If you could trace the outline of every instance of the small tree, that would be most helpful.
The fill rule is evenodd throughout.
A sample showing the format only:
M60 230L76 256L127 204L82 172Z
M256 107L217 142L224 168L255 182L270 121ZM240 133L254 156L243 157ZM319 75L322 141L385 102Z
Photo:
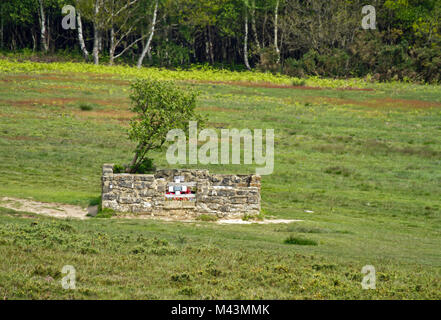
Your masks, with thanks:
M188 132L189 121L197 121L202 122L202 117L195 112L197 93L187 88L183 89L177 86L175 82L169 81L145 80L139 80L131 85L132 92L130 96L132 103L131 110L138 114L130 121L129 138L137 143L134 156L130 164L126 169L126 173L136 173L140 166L146 159L148 152L161 149L166 141L166 137L168 132L173 129L182 129L186 132Z

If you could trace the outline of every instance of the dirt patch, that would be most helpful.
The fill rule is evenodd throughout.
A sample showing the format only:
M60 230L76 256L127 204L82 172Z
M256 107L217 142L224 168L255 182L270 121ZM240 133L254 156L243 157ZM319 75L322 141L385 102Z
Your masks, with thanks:
M240 113L244 112L241 110L230 108L225 108L213 106L207 106L205 107L198 107L198 110L203 111L207 111L224 112L228 113L232 112L236 113Z
M2 207L14 210L37 214L59 218L67 218L86 219L88 211L78 206L62 204L54 203L45 203L32 200L7 197L2 197L0 200L0 207Z
M351 87L331 88L323 87L303 86L297 85L277 84L266 82L257 82L235 81L212 81L198 80L188 81L188 82L197 83L201 83L225 85L234 85L248 87L272 88L288 89L307 90L327 90L332 89L342 91L375 91L374 89L368 88L357 88Z
M77 111L73 111L74 114L83 119L90 119L99 121L110 120L114 120L119 122L126 123L133 118L135 114L127 110L107 110L87 111L83 111L79 110Z
M88 218L88 213L97 209L98 208L92 207L85 209L79 206L70 205L55 203L47 203L26 199L21 199L9 197L0 197L0 207L22 212L26 212L31 213L58 218L72 218L84 220ZM288 224L294 222L300 222L304 220L271 219L255 220L227 219L221 219L215 222L222 225L241 224ZM114 218L119 219L149 219L173 222L201 222L193 219L184 219L168 217L154 216L147 215L143 216L127 215L121 215Z
M395 106L399 107L412 108L424 108L441 107L441 102L424 101L420 100L411 100L401 99L383 98L385 99L381 99L373 100L371 103L375 106L379 107L383 105L390 107L394 107Z
M131 81L108 78L114 75L102 74L87 74L83 77L65 76L57 74L37 74L35 75L10 75L2 79L2 81L17 80L25 80L37 81L41 80L60 81L72 82L75 81L86 81L91 79L95 82L105 83L117 85L129 85Z
M20 107L25 107L43 105L47 105L64 106L68 104L77 103L90 103L105 106L116 106L120 107L123 106L128 108L129 105L127 100L123 99L96 99L74 98L68 98L55 97L51 98L39 98L23 100L0 100L0 103L4 105L8 105Z
M239 225L262 224L288 224L294 222L300 222L304 220L298 220L276 219L252 220L247 221L240 219L220 219L214 222L214 223L222 225L233 225L231 224ZM129 219L152 220L158 220L168 222L175 222L196 223L200 223L200 220L192 219L184 219L177 217L151 216L153 215L120 215L115 217L115 219Z
M19 141L37 141L41 140L40 138L28 136L0 136L0 137L4 138L8 140Z
M433 108L437 108L441 107L441 103L437 102L417 100L398 99L388 98L381 98L366 100L367 101L350 99L328 97L322 96L318 96L307 100L308 102L317 103L328 103L332 105L350 105L366 107L379 109L380 108L397 108L412 109Z
M62 106L68 103L71 103L79 100L75 98L36 98L38 99L16 100L0 100L0 103L3 104L14 106L21 107L21 106L26 107L42 105L53 105Z

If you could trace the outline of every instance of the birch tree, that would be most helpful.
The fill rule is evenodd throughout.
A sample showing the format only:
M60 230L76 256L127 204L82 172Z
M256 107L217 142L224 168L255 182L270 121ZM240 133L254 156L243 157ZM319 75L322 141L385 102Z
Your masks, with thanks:
M244 17L245 23L244 42L244 61L245 65L248 70L252 70L251 69L248 58L248 1L246 0L244 2Z
M93 9L94 13L93 20L94 38L93 43L93 49L92 51L94 64L97 65L99 64L99 49L101 38L100 40L101 34L101 25L99 17L100 11L102 4L102 0L95 0Z
M49 48L47 40L47 29L46 25L47 23L45 9L45 5L44 0L38 0L39 6L39 12L40 32L40 38L41 50L46 53L48 52L48 48Z
M155 6L153 11L153 15L152 19L151 26L150 34L146 43L144 46L142 51L138 59L137 64L137 68L141 68L144 59L146 54L148 55L149 60L150 62L152 58L151 53L151 43L154 36L155 29L157 17L158 7L158 0L155 1Z
M83 33L82 21L81 16L81 12L79 11L77 11L77 23L78 39L81 51L82 51L85 61L88 61L89 57L89 53L85 44Z
M109 63L111 65L115 62L113 61L121 56L140 41L146 38L146 35L142 35L130 41L126 41L130 35L136 34L135 33L138 22L144 18L144 14L139 14L140 4L143 0L131 0L126 2L111 0L107 0L106 4L103 8L105 18L104 25L110 28ZM116 53L117 48L123 45L123 49L118 53Z
M276 2L274 14L274 46L277 56L277 63L280 63L280 50L278 44L278 16L280 0L276 0Z

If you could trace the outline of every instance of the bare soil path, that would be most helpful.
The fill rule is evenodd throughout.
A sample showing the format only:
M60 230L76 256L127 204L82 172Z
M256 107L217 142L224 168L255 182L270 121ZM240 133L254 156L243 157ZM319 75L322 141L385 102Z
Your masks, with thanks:
M68 218L87 219L88 210L79 206L63 204L55 203L45 203L27 199L22 199L7 197L0 197L0 207L2 207L14 210L38 214L60 218Z
M88 215L89 210L79 206L56 203L48 203L40 202L28 199L22 199L10 197L0 197L0 207L11 209L13 210L60 218L74 218L83 220L88 218L87 213ZM299 222L303 220L270 219L245 221L240 219L221 219L215 222L221 224L251 224L255 223L260 224L286 224L294 222ZM197 222L197 220L183 220L177 219L146 216L145 217L135 216L123 216L118 218L139 219L158 219L166 221Z

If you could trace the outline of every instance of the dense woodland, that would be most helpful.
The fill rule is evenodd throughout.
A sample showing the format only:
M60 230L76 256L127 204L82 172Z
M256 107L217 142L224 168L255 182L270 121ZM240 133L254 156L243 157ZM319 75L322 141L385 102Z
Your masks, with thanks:
M140 67L150 65L169 67L184 67L193 64L202 64L239 69L256 69L272 72L280 72L294 76L316 75L330 77L368 77L377 80L398 79L425 82L441 82L441 0L237 0L0 0L0 46L3 54L22 52L45 57L54 56L81 59L97 64L126 63ZM364 16L362 9L367 4L376 8L376 30L364 30L361 23ZM61 13L64 5L72 5L75 10L74 28L65 30L62 26L62 21L70 12Z

